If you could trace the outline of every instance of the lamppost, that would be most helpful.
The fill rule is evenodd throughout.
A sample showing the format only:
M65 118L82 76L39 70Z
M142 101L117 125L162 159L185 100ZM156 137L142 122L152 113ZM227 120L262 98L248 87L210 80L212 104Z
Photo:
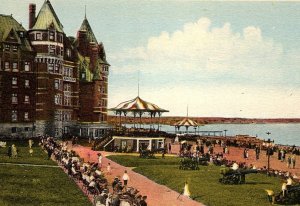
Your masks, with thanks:
M226 132L229 131L225 129L224 131L225 133L225 138L226 136Z
M270 138L268 138L267 143L267 174L270 175L270 157L272 149L271 146L271 142ZM269 132L265 133L269 136L271 133Z

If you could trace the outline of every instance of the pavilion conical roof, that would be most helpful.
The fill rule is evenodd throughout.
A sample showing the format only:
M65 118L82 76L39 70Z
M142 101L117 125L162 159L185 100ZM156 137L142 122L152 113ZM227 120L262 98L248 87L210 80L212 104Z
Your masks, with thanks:
M177 122L172 126L187 126L187 127L191 126L196 127L200 125L195 121L186 117L185 119L184 117L184 119Z
M56 30L63 33L63 26L57 16L49 0L46 0L42 6L36 18L36 20L32 30L46 30L50 28L51 26Z
M145 101L138 96L135 98L121 103L115 107L110 109L112 111L131 111L151 112L168 112L170 111L161 108L155 104Z

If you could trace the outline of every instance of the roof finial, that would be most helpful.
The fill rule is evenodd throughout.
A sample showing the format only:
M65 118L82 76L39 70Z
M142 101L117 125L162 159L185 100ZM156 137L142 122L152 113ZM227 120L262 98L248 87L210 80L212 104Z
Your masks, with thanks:
M188 117L188 104L187 106L187 119Z
M140 71L138 69L138 98L139 96L139 83L140 75Z
M85 17L84 17L86 20L86 4L85 7Z

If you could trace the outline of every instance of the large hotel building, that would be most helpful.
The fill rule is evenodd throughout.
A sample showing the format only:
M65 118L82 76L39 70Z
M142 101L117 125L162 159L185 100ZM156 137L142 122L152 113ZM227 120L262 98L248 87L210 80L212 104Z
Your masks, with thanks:
M26 137L46 134L58 137L65 135L72 135L96 137L101 137L107 127L107 94L109 66L107 61L103 44L97 40L86 17L84 19L75 37L69 37L64 33L63 26L55 12L49 0L46 0L37 14L35 4L29 4L29 29L27 30L10 15L0 15L0 136L11 135Z

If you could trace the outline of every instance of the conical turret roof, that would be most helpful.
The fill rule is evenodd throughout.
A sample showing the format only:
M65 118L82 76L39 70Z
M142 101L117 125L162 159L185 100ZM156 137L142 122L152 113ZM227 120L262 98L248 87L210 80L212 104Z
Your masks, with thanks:
M80 31L86 31L87 33L87 38L89 42L94 42L98 44L97 40L88 21L86 17L85 17L83 21L79 30Z
M46 0L42 6L36 18L36 21L32 29L33 30L47 30L51 25L56 30L63 33L63 26L59 20L49 0Z

